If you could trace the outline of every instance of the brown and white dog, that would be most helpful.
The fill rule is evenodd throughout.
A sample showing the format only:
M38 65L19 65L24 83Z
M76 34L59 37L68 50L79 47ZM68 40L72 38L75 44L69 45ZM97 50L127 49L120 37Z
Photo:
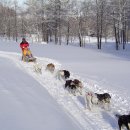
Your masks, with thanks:
M126 130L130 130L130 115L120 115L116 114L117 119L118 117L118 122L119 130L122 130L123 125L124 126L128 129Z
M60 80L64 80L65 82L66 79L70 77L70 72L66 70L59 70L56 74L56 78Z
M83 86L81 82L82 81L77 80L79 79L76 79L72 80L67 80L65 84L65 88L68 88L69 92L73 93L73 95L76 95L76 92L79 92L82 96L82 92Z
M85 102L86 108L89 107L87 108L91 110L93 105L103 105L104 109L106 109L104 108L109 109L110 105L111 96L107 93L99 94L91 92L86 92L85 97ZM106 107L107 104L107 108Z
M53 63L49 63L48 65L47 63L46 70L47 70L51 72L52 73L53 73L55 69L55 65Z

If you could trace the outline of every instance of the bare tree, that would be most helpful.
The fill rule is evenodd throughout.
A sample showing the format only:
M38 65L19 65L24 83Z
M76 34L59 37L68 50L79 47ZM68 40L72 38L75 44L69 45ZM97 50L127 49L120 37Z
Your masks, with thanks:
M15 21L15 37L16 43L18 39L18 35L17 24L17 0L15 0L14 3L15 17L14 15Z
M127 41L126 38L127 40L128 22L128 17L130 5L129 4L130 2L127 0L115 0L113 1L112 2L113 6L112 7L113 13L112 18L113 16L113 23L114 27L113 25L115 36L116 46L116 50L120 49L119 48L119 45L123 45L123 49L125 49L125 46Z

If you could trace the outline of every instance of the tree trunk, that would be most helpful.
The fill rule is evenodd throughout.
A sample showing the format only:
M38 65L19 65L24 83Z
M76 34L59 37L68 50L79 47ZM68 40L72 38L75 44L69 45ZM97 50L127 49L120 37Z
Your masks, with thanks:
M70 30L70 25L68 20L68 22L67 26L68 24L67 29L67 46L69 44L69 40Z

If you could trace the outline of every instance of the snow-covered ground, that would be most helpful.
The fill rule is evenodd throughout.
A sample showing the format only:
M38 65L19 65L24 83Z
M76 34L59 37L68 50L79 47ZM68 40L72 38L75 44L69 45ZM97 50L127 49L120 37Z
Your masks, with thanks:
M104 45L108 47L102 50L98 50L88 45L84 48L69 46L62 45L62 46L55 45L35 44L31 44L30 47L33 53L37 57L37 61L43 66L42 71L42 75L35 73L33 67L34 63L25 63L21 61L21 51L19 47L19 43L8 41L1 40L0 45L0 91L1 89L0 100L1 104L0 111L0 130L34 130L38 129L57 130L101 130L114 130L118 129L117 120L113 114L117 112L123 114L129 114L130 98L129 94L130 90L130 79L129 81L130 73L130 51L128 46L126 51L122 51L124 50L116 51L113 49L109 50L112 44ZM55 78L55 74L51 74L44 69L48 63L54 63L56 67L56 71L60 69L66 69L70 71L72 79L76 78L82 81L84 86L85 91L89 90L100 93L107 92L112 96L111 109L110 111L106 111L97 107L93 111L85 110L84 96L80 95L74 96L69 94L64 88L64 82L59 81Z

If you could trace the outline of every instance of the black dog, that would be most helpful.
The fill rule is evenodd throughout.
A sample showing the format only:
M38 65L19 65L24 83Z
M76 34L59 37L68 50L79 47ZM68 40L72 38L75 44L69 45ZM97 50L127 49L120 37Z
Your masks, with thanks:
M76 90L76 86L74 82L71 80L67 80L65 84L65 88L67 88L68 86L69 91L75 95Z
M69 78L70 76L70 72L66 70L63 70L65 79Z
M72 80L66 80L65 87L66 89L68 85L69 86L70 86L72 82Z
M126 126L127 130L130 130L130 115L117 115L116 113L116 116L118 119L119 130L121 130L121 129L123 125Z
M66 80L65 87L66 89L67 87L71 89L76 89L76 87L75 83L71 80Z
M107 93L99 94L95 93L97 97L100 102L109 103L110 103L111 96Z
M75 80L66 80L65 87L66 89L68 87L69 90L71 90L71 93L72 91L75 96L77 91L81 96L82 94L83 85L82 82L77 79L73 79Z

